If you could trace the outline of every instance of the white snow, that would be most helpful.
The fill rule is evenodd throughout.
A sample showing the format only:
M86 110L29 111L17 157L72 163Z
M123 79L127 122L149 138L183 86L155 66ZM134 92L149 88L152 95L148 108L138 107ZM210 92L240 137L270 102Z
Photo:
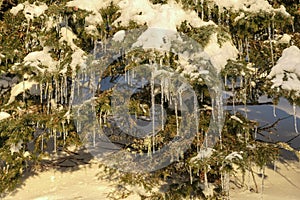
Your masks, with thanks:
M233 59L237 58L238 54L238 51L231 41L227 41L223 43L222 43L221 47L218 43L217 33L215 33L210 36L210 38L209 43L205 46L204 51L209 55L211 62L216 69L220 71L220 70L224 68L227 63L228 59Z
M213 21L205 22L200 19L195 11L191 10L187 10L187 11L183 9L181 4L171 1L167 4L160 5L160 4L153 5L149 0L138 0L140 1L132 0L123 0L118 3L118 5L120 8L121 16L113 23L128 26L130 19L142 25L146 23L148 27L154 28L158 28L176 31L176 27L180 25L185 20L189 23L194 27L199 27L207 25L214 25Z
M60 42L64 42L63 41L67 42L68 46L70 46L73 51L74 51L71 57L72 57L72 60L70 64L72 70L76 71L76 67L79 66L83 67L86 65L84 64L86 60L85 52L76 45L73 40L77 39L77 37L70 28L62 27L60 31L61 35Z
M76 7L80 9L88 11L92 11L94 13L98 13L101 8L105 8L106 7L110 4L111 0L100 0L102 1L96 0L88 0L90 1L82 0L75 0L67 2L66 6L71 7Z
M29 53L24 59L24 64L25 66L29 66L36 67L40 72L45 73L45 71L49 72L50 73L55 72L57 69L58 62L56 61L52 58L50 52L49 54L50 48L48 47L44 47L42 51L37 51ZM43 68L43 67L47 67L48 68Z
M33 20L34 17L38 17L44 13L48 8L48 7L45 3L39 2L35 2L34 4L30 4L26 1L27 2L24 2L25 7L23 11L23 15L24 14L26 19L29 20ZM38 4L40 5L37 5Z
M11 9L10 12L11 13L14 15L17 15L18 12L22 10L23 10L23 14L24 14L26 19L29 21L29 20L33 20L35 17L39 17L40 15L44 14L44 13L48 8L48 7L45 3L37 1L32 4L30 4L27 0L26 2L19 4Z
M0 65L2 61L2 58L5 58L5 54L4 56L1 52L0 55Z
M288 34L283 34L283 36L277 41L280 43L289 44L291 40L291 36Z
M243 124L243 121L241 119L234 115L233 114L230 118L234 120L239 122L239 123Z
M253 13L259 13L263 11L266 12L273 13L278 12L286 16L290 16L290 14L286 12L285 6L281 5L280 8L276 9L271 6L267 0L225 0L227 1L221 0L213 0L212 3L213 3L219 7L221 9L225 8L227 9L231 9L231 10L236 12L241 11L245 11Z
M9 113L1 111L0 114L0 121L8 118L11 116Z
M62 27L60 30L61 37L59 41L62 42L67 42L68 46L70 46L72 50L74 50L78 48L74 43L74 41L72 41L77 39L77 37L69 27L68 28L66 27Z
M85 68L85 63L86 59L85 52L83 50L79 49L78 49L72 54L71 58L72 56L72 62L71 60L70 66L72 70L76 70L77 65L78 66L82 68Z
M11 151L11 155L13 155L13 153L19 153L19 152L22 147L23 141L22 140L20 141L16 144L11 144L10 151Z
M242 151L240 152L233 152L226 156L225 159L226 160L232 161L232 160L236 158L242 160L243 158L241 154L244 153Z
M38 84L36 81L30 80L25 80L27 81L23 81L14 86L11 90L11 95L9 100L7 104L7 105L12 103L15 99L15 97L27 90L32 88L34 86Z
M11 9L10 12L11 13L14 15L17 15L18 12L24 9L25 6L21 3L22 4L19 4Z
M277 63L272 69L268 77L273 83L272 88L280 88L284 90L293 91L291 90L295 91L295 96L300 96L300 79L299 81L300 75L300 52L299 48L295 46L291 46L283 51L282 55L277 62Z
M150 28L149 27L146 31L141 34L137 40L138 41L133 44L133 47L138 47L140 46L144 48L145 49L154 49L158 50L169 51L171 46L171 41L175 39L176 41L176 35L177 35L175 31L171 31L166 29Z
M112 39L113 41L122 42L124 40L125 34L125 30L119 30L121 31L116 32L113 37Z

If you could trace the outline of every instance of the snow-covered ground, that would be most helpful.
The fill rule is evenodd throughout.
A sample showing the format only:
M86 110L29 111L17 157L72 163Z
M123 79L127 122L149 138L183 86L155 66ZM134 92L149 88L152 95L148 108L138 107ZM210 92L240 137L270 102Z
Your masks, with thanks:
M90 165L84 165L70 171L63 172L59 170L51 169L47 171L40 172L36 175L30 176L24 180L24 184L11 193L2 200L49 200L82 199L98 199L103 200L108 199L107 196L114 188L117 184L103 180L99 180L97 174L102 171L98 166L95 160L92 160ZM245 182L248 188L239 189L232 184L230 192L230 199L235 200L243 199L247 200L258 199L262 198L266 200L283 200L281 199L295 200L299 199L300 189L300 164L299 159L295 153L283 151L282 156L276 163L276 171L273 166L267 167L265 173L264 190L262 195L260 169L254 168L256 182L257 182L259 193L252 192L251 189L255 188L252 176L247 172ZM293 114L292 106L284 99L281 100L276 109L276 117L273 116L273 105L248 106L247 111L248 117L259 121L261 125L271 124L279 118L283 118ZM275 129L271 136L275 141L285 141L295 136L293 117L289 117L279 122L276 131ZM295 149L300 147L300 138L293 141L292 145ZM135 200L140 198L137 194L133 194L126 199ZM298 126L300 127L300 109L298 106L297 113ZM237 110L243 110L244 107L237 107ZM268 99L262 99L263 102Z
M82 166L77 169L73 171L67 171L63 172L58 170L53 169L39 173L26 179L23 186L19 187L17 190L6 197L2 200L75 200L87 200L97 199L101 200L107 199L107 195L114 189L113 186L115 184L103 180L99 180L97 175L101 170L99 168L97 163L91 161L91 165ZM136 195L132 195L129 199L138 199Z

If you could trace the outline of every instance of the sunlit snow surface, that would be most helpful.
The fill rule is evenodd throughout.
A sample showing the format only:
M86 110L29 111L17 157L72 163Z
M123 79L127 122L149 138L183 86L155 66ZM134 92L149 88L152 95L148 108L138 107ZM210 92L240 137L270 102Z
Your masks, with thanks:
M300 52L299 48L295 46L291 46L283 51L282 55L277 62L277 63L272 69L269 75L268 74L268 78L270 78L273 83L272 87L275 88L280 88L284 90L292 91L296 91L296 96L300 96L300 79L299 81L300 75Z

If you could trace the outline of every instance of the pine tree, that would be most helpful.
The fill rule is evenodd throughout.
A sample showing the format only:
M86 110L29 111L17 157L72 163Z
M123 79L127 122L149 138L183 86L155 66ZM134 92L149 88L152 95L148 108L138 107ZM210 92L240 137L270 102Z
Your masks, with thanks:
M11 116L0 121L0 192L4 193L15 188L25 171L32 171L44 165L46 156L52 158L50 163L54 166L62 151L73 145L84 148L86 138L98 125L105 131L106 137L121 149L132 155L145 155L160 150L169 142L178 138L178 123L185 122L187 127L193 123L196 135L187 151L175 153L171 164L151 173L140 172L136 173L124 172L116 170L114 164L106 166L104 177L119 180L119 188L110 196L123 198L130 193L126 185L137 185L143 187L148 193L140 194L144 199L217 198L228 195L228 177L235 172L235 165L244 173L255 165L263 168L278 157L278 146L258 141L254 135L262 133L257 123L249 120L243 113L226 111L224 115L224 125L221 130L217 130L219 140L213 149L205 146L210 124L216 113L212 108L219 101L210 95L214 92L209 86L221 83L216 79L204 78L194 71L185 74L185 68L180 65L179 55L173 52L164 52L137 48L129 52L119 46L129 47L137 37L147 30L147 25L132 20L125 24L117 21L122 13L117 3L113 1L95 11L88 10L69 5L70 1L42 0L37 2L20 0L10 1L2 0L0 4L0 81L1 92L0 109ZM210 20L215 24L198 27L194 26L186 20L177 27L177 32L197 42L201 48L205 48L215 33L220 47L227 41L232 41L239 51L238 59L228 61L224 69L219 72L213 68L211 62L202 58L199 62L205 61L203 72L220 73L226 89L233 93L226 103L246 105L258 103L259 96L268 94L273 97L275 102L281 96L289 96L270 89L271 82L266 76L274 66L285 48L289 47L291 43L281 44L275 41L285 33L292 35L294 42L299 46L299 36L294 31L298 31L299 4L293 1L269 1L275 9L284 4L291 16L275 10L271 12L263 11L256 13L245 10L235 10L219 7L211 1L177 1L178 5L190 11L194 10L206 22ZM175 107L168 107L174 96L161 93L154 95L154 90L160 88L151 81L143 87L143 91L137 92L129 98L128 110L114 110L116 106L113 101L120 103L123 97L116 92L117 87L122 87L122 83L130 84L130 78L143 73L151 74L150 67L138 72L138 65L155 66L156 63L167 67L158 69L173 74L178 73L187 79L197 97L190 105L199 104L199 116L189 116L197 122L188 122L183 117L183 113ZM127 135L113 122L111 114L115 112L123 113L149 120L154 110L149 110L154 103L161 105L160 109L166 109L166 126L158 131L157 135L145 138L135 137L134 133ZM82 86L84 98L92 98L85 93L93 93L93 102L78 108L76 94L80 92L77 87L81 80L87 84ZM122 45L119 41L107 42L123 30L138 36L125 38ZM101 81L96 81L96 78L119 84L102 90ZM95 111L97 123L90 123L89 110ZM152 4L159 5L166 4L171 2L153 0ZM185 52L191 55L197 50L186 47ZM168 93L177 93L178 88L169 87ZM174 42L173 47L178 49L182 48L182 44ZM105 69L99 66L99 62L108 63ZM166 81L161 74L156 80ZM299 106L299 97L292 97ZM155 191L152 187L160 187L160 192ZM91 80L78 79L84 77L89 76ZM29 10L38 7L40 12ZM119 77L125 77L123 83ZM79 128L84 124L84 129ZM136 32L130 30L141 30Z

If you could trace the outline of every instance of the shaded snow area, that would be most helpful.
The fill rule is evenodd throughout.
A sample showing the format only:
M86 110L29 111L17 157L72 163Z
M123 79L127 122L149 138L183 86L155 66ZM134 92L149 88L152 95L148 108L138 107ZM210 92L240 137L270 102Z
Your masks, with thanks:
M284 98L280 98L279 104L275 106L273 105L258 105L243 107L245 106L236 106L236 109L229 105L226 109L233 111L233 109L237 110L243 114L247 113L248 119L256 121L259 123L258 127L266 127L271 125L276 122L276 126L271 129L271 133L266 131L261 133L264 135L257 135L256 138L263 141L272 142L288 142L294 149L300 150L300 134L296 131L298 126L300 129L300 107L296 105L295 111L291 104ZM270 102L271 99L264 98L260 102ZM233 116L232 119L237 121L242 122L239 118Z
M299 48L295 46L291 46L283 51L282 55L275 66L272 69L268 77L273 83L272 87L275 88L280 88L284 90L292 91L296 91L296 96L300 96L300 52Z

